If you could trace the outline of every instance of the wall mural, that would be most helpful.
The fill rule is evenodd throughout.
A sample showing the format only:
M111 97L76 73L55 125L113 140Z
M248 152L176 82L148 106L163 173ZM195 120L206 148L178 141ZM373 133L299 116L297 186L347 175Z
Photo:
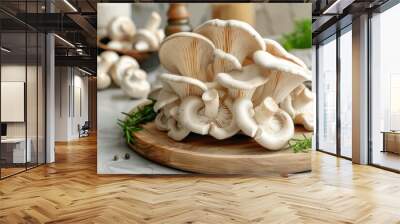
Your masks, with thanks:
M194 11L194 4L175 3L167 4L99 4L98 17L104 19L98 23L99 54L97 58L98 102L99 107L98 160L98 174L173 174L190 173L213 174L259 174L276 173L284 175L311 170L311 139L314 128L314 96L311 90L311 4L296 4L296 9L290 4L201 4L200 10ZM280 25L272 16L278 12L287 16ZM120 7L124 8L123 14L113 14Z

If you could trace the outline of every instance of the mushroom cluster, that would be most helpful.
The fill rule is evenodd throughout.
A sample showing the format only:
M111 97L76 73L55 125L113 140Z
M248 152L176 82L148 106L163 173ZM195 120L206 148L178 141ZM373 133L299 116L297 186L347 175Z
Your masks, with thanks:
M168 72L159 76L162 85L154 94L157 101L153 109L158 112L155 122L157 128L167 132L169 137L177 141L183 140L191 132L203 135L210 135L217 139L226 139L238 133L242 133L253 138L263 147L270 150L279 150L285 147L294 134L295 130L295 123L303 125L307 130L313 130L312 107L313 98L310 91L303 85L304 81L310 80L311 76L310 72L303 62L283 49L277 42L269 39L264 39L247 23L234 20L221 20L215 19L206 22L195 29L193 33L182 32L171 35L162 42L159 51L160 62Z
M147 78L147 73L139 68L138 62L133 58L129 56L119 56L116 52L110 51L103 51L97 58L97 89L103 89L108 88L113 81L116 86L120 87L126 95L132 98L147 98L150 91L150 85L146 78Z
M136 50L141 52L154 51L158 50L161 42L165 36L163 29L160 29L161 19L160 15L156 12L152 12L144 28L137 30L135 25L133 21L128 17L116 17L110 21L107 28L108 36L111 41L107 43L108 47L115 50Z

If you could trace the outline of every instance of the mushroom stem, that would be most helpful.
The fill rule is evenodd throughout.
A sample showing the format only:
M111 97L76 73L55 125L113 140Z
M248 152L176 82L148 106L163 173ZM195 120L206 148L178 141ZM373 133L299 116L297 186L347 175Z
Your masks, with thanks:
M156 12L152 12L150 17L147 22L145 26L145 30L146 29L153 32L157 32L157 30L161 23L161 19L160 15Z
M297 88L299 89L298 91L294 90L297 96L296 95L296 99L295 103L299 105L304 105L310 102L311 101L313 101L313 96L311 91L307 89L308 88L303 85L299 85L301 86Z
M208 118L204 116L199 114L201 109L204 105L200 97L194 96L189 96L183 99L178 112L178 120L182 125L184 127L190 131L191 131L198 134L204 135L208 134L209 129L211 125L207 122Z
M214 89L209 89L211 90L208 90L202 94L202 99L205 105L205 109L204 112L207 117L211 119L215 118L217 116L219 107L219 98L218 91Z
M273 116L273 115L279 111L279 107L278 106L271 97L268 97L264 99L264 100L260 105L255 108L255 113L254 117L258 124L263 124L269 121Z
M253 105L250 99L248 99L243 97L236 100L233 106L233 112L234 118L237 123L237 126L247 135L251 137L255 137L258 127L258 126L256 122L253 117L254 115Z
M188 135L189 135L190 131L180 125L175 119L171 118L167 121L168 132L168 136L173 139L177 141L181 141L182 140Z

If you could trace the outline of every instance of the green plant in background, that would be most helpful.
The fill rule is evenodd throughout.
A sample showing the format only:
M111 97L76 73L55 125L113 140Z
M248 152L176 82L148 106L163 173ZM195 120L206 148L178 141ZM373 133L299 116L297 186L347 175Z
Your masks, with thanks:
M153 107L156 101L152 99L152 103L139 108L135 111L131 113L124 113L122 114L126 115L126 119L122 120L118 119L118 124L122 130L125 138L128 143L130 144L134 143L134 138L132 135L133 132L136 132L142 130L142 125L146 123L154 120L157 114L153 109Z
M312 138L307 136L303 134L304 139L296 139L294 138L289 141L289 148L293 150L295 152L293 153L304 152L309 152L312 146Z
M311 48L312 44L312 30L311 32L312 24L311 19L304 19L295 22L295 28L293 32L286 34L284 34L280 41L279 41L282 45L287 51L291 51L293 49L304 49Z

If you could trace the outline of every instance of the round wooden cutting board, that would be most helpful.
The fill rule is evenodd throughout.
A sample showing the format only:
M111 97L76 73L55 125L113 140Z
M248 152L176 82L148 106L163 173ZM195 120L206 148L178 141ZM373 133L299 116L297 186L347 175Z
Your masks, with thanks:
M143 130L133 133L135 139L135 143L129 145L132 149L144 157L161 164L171 167L186 171L204 174L251 174L260 175L274 173L284 175L301 172L311 171L311 154L302 152L294 153L291 149L278 151L270 151L260 146L252 139L247 136L241 135L237 135L231 138L224 140L218 140L208 136L203 136L195 134L191 134L182 141L177 142L169 138L166 132L159 131L152 122L143 126ZM300 135L303 131L297 131L295 134Z

